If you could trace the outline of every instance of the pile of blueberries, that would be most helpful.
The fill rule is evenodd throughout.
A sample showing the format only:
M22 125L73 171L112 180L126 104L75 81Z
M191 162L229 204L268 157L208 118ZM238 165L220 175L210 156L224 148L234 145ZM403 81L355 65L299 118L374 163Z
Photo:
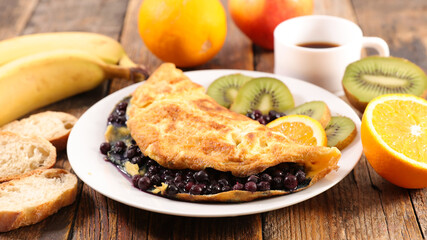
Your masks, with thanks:
M108 121L108 125L122 126L126 126L126 120L127 122L126 115L126 110L128 106L128 103L130 98L129 97L124 99L117 104L114 109L109 116L107 120Z
M293 191L308 184L310 180L306 176L303 168L295 163L284 163L267 169L261 173L247 177L235 177L230 173L221 172L210 168L198 171L188 169L180 170L164 168L155 161L143 155L137 145L133 144L127 147L124 142L119 141L111 145L106 142L101 144L100 149L101 153L105 154L109 160L118 165L117 158L109 159L110 156L120 155L121 162L129 161L137 164L141 169L145 169L144 175L136 175L132 177L133 185L143 191L149 190L164 183L168 185L165 192L167 196L172 197L178 193L187 193L195 195L212 194L234 190L242 190L254 192L259 191L278 190Z
M279 112L272 110L267 113L269 114L263 115L262 112L259 110L254 110L252 111L247 113L246 116L252 119L257 121L262 124L265 125L274 120L278 118L282 117L286 115L287 114Z

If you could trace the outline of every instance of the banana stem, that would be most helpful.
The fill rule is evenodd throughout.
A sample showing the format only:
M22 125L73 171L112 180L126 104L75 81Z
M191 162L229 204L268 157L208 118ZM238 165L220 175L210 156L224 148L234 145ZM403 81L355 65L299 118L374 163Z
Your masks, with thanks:
M146 80L149 76L148 70L144 66L140 65L136 65L135 67L126 67L115 65L105 65L104 67L104 71L106 74L107 78L123 78L131 80L135 82L140 81Z

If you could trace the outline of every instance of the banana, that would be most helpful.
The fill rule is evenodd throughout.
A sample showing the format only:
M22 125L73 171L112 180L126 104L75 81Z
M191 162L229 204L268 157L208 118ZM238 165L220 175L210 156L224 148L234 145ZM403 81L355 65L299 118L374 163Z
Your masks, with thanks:
M62 49L38 53L23 57L4 65L0 69L0 126L18 118L38 108L71 96L94 88L106 79L118 77L122 78L140 80L145 78L146 74L145 70L139 67L126 67L106 63L98 57L81 50Z
M127 55L120 43L113 39L107 36L95 33L85 32L55 32L51 33L45 33L25 35L0 41L0 66L19 58L37 53L61 49L73 49L85 51L98 57L106 63L132 67L136 66Z

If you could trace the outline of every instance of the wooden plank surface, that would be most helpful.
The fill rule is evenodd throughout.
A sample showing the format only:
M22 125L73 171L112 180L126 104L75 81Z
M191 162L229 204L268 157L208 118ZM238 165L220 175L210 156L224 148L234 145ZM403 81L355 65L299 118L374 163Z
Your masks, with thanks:
M293 206L261 214L228 218L193 218L172 216L154 213L130 207L107 198L80 182L78 199L74 204L61 210L56 214L37 224L6 233L0 234L0 239L206 239L421 239L427 235L427 190L405 190L388 183L373 171L366 159L363 156L358 165L345 179L323 194ZM140 0L118 1L110 0L64 1L44 0L12 1L0 0L0 6L5 6L0 13L0 23L11 23L0 25L0 39L12 37L16 35L55 31L88 31L101 33L120 40L131 59L152 71L162 62L149 52L140 38L137 29L137 17ZM404 1L392 0L315 0L315 13L339 16L358 22L366 35L383 37L389 44L392 55L410 59L426 70L427 66L426 50L427 38L427 30L423 27L427 21L427 2L414 0ZM189 70L216 68L245 69L269 72L273 72L274 53L253 45L236 27L228 15L228 34L223 48L213 60L201 66ZM54 104L40 110L47 109L66 111L79 116L89 107L106 95L132 83L122 79L114 79L93 90ZM71 169L65 151L59 153L57 167ZM226 8L228 0L221 0Z
M427 10L427 2L414 0L406 1L390 1L384 0L372 1L354 0L353 2L358 21L366 35L378 36L386 40L390 48L390 52L392 56L405 58L415 63L425 71L427 70L426 45L427 47L427 29L423 27L427 21L426 8ZM419 190L407 190L399 188L389 183L383 179L370 168L368 169L374 186L378 189L379 195L387 221L388 230L391 238L396 239L404 238L411 239L427 238L427 189ZM388 11L376 11L376 9L384 9L385 7Z

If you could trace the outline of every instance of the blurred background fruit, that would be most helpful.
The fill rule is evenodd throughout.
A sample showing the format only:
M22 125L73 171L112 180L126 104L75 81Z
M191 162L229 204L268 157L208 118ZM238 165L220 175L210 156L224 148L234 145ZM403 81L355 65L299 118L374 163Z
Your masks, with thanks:
M367 159L375 171L381 176L395 185L406 188L422 188L427 187L427 102L425 99L408 94L386 94L373 99L368 105L363 115L361 127L361 137L364 153Z
M161 60L174 63L179 67L191 67L203 64L213 58L223 46L225 40L227 29L225 10L219 0L144 0L139 11L138 26L140 35L148 49Z
M246 34L254 43L262 47L270 50L274 48L274 44L273 33L276 26L280 23L291 18L304 15L309 15L313 13L313 0L229 0L228 5L231 16L233 20L242 32Z

